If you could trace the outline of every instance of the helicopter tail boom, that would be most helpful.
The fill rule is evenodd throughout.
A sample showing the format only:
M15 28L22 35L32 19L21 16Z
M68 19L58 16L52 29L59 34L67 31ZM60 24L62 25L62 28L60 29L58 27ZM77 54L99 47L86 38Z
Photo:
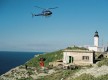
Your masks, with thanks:
M32 12L32 17L37 16L43 16L43 14L33 14Z

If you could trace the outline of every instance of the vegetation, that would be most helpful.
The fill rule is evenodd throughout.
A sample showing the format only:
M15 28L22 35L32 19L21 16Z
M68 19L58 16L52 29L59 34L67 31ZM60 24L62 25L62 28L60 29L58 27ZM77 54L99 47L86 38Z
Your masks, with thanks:
M63 80L67 80L68 77L68 80L107 80L108 78L108 74L97 77L95 77L89 74L83 74L73 79L74 78L69 78L69 76L71 76L76 72L79 70L61 70L56 73L46 76L42 77L39 79L36 80L61 80L63 77Z
M103 75L97 78L96 80L108 80L108 74L104 75Z
M107 65L108 67L108 58L106 58L102 60L97 63L98 67L101 67L103 65Z
M71 75L75 73L75 70L59 70L58 72L47 76L43 77L37 80L61 80L63 77L63 80L64 80Z
M30 76L29 78L25 78L17 79L15 80L33 80Z
M78 77L74 79L70 79L73 80L107 80L108 78L108 74L97 77L95 77L89 74L83 74Z
M79 47L76 46L72 47L68 47L65 49L76 50L88 50L88 49L84 47Z
M49 62L55 61L63 58L63 54L62 50L57 51L48 53L42 54L37 57L32 58L31 60L26 63L26 65L39 68L39 59L43 57L43 58L47 59L45 61L45 66L48 66Z
M96 80L96 78L93 76L89 74L83 74L76 78L74 80ZM72 80L73 80L73 79Z

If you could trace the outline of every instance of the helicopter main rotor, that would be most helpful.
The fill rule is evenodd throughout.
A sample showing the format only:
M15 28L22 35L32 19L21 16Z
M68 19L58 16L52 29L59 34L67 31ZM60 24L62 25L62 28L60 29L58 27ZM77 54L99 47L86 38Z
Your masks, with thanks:
M55 9L59 7L50 8L46 8L48 9L37 6L34 6L36 7L44 10L53 9Z

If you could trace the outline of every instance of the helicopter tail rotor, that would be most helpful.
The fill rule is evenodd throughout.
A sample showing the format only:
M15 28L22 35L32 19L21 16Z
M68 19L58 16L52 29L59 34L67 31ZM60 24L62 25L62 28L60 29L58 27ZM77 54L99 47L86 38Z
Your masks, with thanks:
M36 15L32 13L32 18Z
M32 15L32 19L34 17L33 13Z

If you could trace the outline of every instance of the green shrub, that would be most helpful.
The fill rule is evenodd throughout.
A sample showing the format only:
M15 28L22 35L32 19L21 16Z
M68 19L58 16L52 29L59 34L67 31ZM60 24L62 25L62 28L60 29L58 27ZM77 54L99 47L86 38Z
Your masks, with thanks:
M108 74L104 75L103 75L97 78L97 80L108 80Z
M29 78L25 78L17 79L15 80L33 80L30 76Z
M50 75L42 77L39 79L37 80L61 80L63 77L63 80L68 80L66 78L75 73L75 71L73 70L59 70L59 71Z
M95 80L97 79L93 76L89 74L83 74L78 77L74 79L71 80Z
M108 58L103 59L101 62L100 60L97 64L99 68L100 67L103 65L107 65L108 67Z
M71 80L108 80L108 74L100 76L96 78L93 76L89 74L83 74L78 77L74 79Z

